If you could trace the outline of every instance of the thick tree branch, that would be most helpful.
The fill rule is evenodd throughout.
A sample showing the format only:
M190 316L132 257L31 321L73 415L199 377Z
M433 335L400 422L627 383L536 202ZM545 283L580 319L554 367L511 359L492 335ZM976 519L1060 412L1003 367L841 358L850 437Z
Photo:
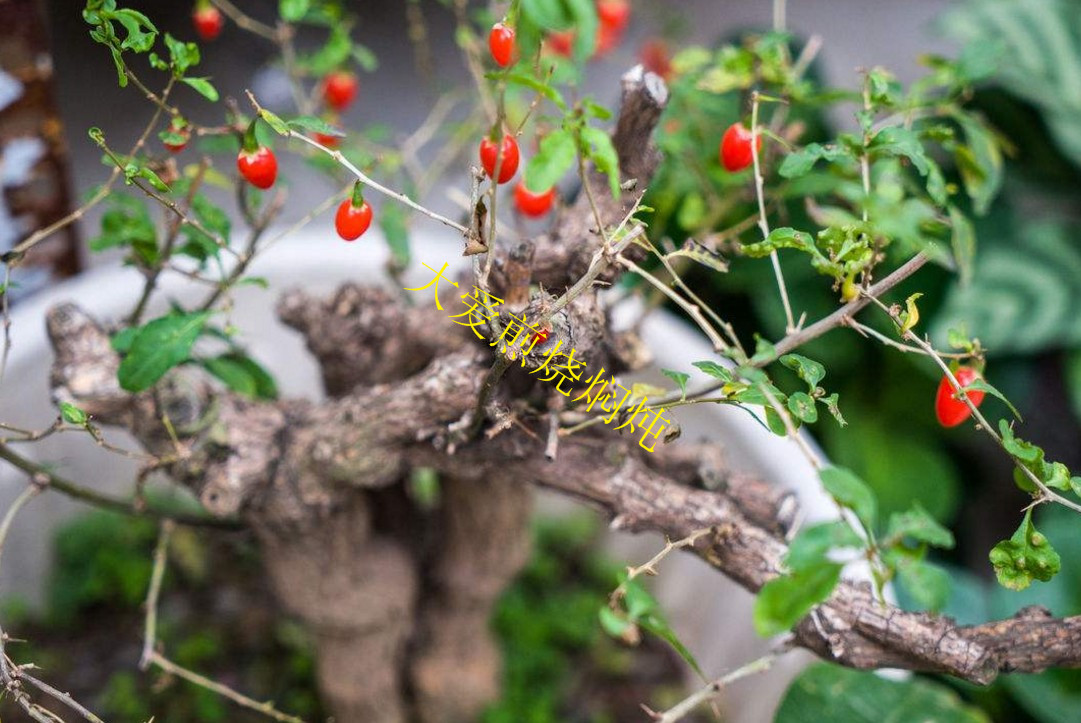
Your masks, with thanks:
M712 531L695 542L694 553L752 592L780 573L787 546L767 524L754 520L727 494L689 487L686 459L654 460L653 470L616 439L573 437L562 441L558 460L547 462L540 447L512 434L500 437L481 450L462 450L451 458L428 449L416 448L411 457L415 462L453 470L457 474L497 474L555 489L587 502L611 516L613 528L636 532L653 531L678 540L706 527ZM798 644L833 662L861 669L892 667L947 674L985 685L1003 672L1038 672L1051 667L1081 667L1081 616L1057 619L1041 608L1027 608L1013 618L977 626L958 626L948 617L905 611L878 603L867 584L842 582L830 599L797 625L795 632ZM778 502L777 515L793 515L790 499ZM785 529L779 520L773 520L773 529Z
M594 169L585 175L601 219L607 227L617 225L632 208L651 179L659 160L659 154L652 140L652 133L668 100L668 90L662 79L637 65L622 77L622 102L612 142L620 158L621 176L625 186L631 186L617 198L613 198L606 177ZM587 273L594 254L603 244L601 230L597 228L587 191L583 188L575 202L560 217L553 231L536 239L532 278L551 292L561 292ZM610 266L600 277L601 281L611 282L622 270ZM645 250L633 246L624 253L636 260L645 255Z

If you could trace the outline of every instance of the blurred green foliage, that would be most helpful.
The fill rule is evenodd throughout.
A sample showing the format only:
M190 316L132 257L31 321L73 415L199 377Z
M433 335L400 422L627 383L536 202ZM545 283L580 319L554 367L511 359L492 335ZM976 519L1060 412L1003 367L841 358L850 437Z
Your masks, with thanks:
M87 689L71 691L107 720L170 723L254 722L264 720L211 692L152 670L144 674L135 669L141 643L143 609L157 531L155 522L97 510L73 520L58 531L54 541L55 560L44 614L36 615L15 598L4 602L5 623L30 642L9 647L18 660L34 661L56 682L79 680ZM532 560L498 602L491 621L505 655L503 697L484 714L484 723L567 723L583 672L618 682L630 677L636 652L604 636L596 620L619 573L619 566L596 551L598 525L591 515L537 522ZM245 539L217 540L181 527L173 534L159 615L159 634L165 651L177 664L221 680L260 700L273 700L280 709L310 720L321 720L311 642L303 628L270 609L256 550ZM606 723L616 721L604 700L590 700L586 714L574 709L575 722ZM662 697L678 682L680 669L659 644L651 653L666 656L670 680L647 689Z
M932 721L955 723L991 723L984 711L965 703L946 686L917 677L901 681L885 679L872 672L852 670L828 663L817 663L804 670L790 686L774 719L775 723L816 723L830 720L848 723L878 723L884 719L895 723L927 723Z
M956 202L964 211L977 211L973 229L977 243L967 275L930 265L896 289L891 301L922 291L920 329L944 348L948 329L961 326L987 348L987 378L1015 402L1034 431L1018 433L1046 446L1048 457L1074 468L1081 462L1081 333L1077 311L1081 290L1081 204L1081 7L1074 0L967 0L956 4L943 18L939 28L960 44L962 62L974 67L994 58L996 70L966 100L990 123L992 136L982 136L958 121L973 154L990 153L989 138L997 138L1004 150L1004 165L995 177L979 178L965 152L934 154L949 185L978 193ZM1011 484L1012 468L971 429L943 430L935 423L932 401L940 371L926 359L890 349L840 328L799 350L826 365L848 426L842 429L821 417L811 428L833 462L851 469L872 487L883 514L902 511L916 501L959 535L956 551L934 555L949 571L949 600L945 612L968 624L1012 615L1025 604L1046 604L1057 615L1081 613L1081 583L1070 569L1079 557L1075 517L1039 510L1036 527L1055 543L1063 562L1060 576L1019 593L997 586L987 557L988 537L1010 538L1025 500ZM773 340L784 335L784 315L768 263L741 260L730 240L757 241L749 177L724 173L715 155L723 129L749 115L748 93L739 88L707 88L694 74L680 74L671 82L672 100L661 123L660 146L672 156L663 164L645 202L658 210L651 222L651 235L675 240L718 232L732 250L728 273L702 270L688 280L714 308L723 309L743 339L760 330ZM1037 675L1009 675L989 689L953 684L997 720L1076 721L1081 704L1081 676L1074 671L1053 671ZM793 307L813 322L837 308L838 295L798 254L783 250L780 257ZM797 229L814 229L817 210L807 201L835 182L815 170L788 183L774 217ZM827 102L848 101L835 116L791 108L805 128L798 143L828 142L836 133L829 122L858 108L852 97L837 91ZM991 420L1010 416L1004 405L989 397L984 407ZM882 333L893 333L878 315L864 313L860 320ZM898 592L911 609L922 608L901 581ZM888 252L885 267L894 267L912 252ZM800 386L778 373L777 385L788 394ZM986 203L989 188L1002 189L992 205ZM933 73L941 60L925 58ZM766 183L785 184L773 174Z

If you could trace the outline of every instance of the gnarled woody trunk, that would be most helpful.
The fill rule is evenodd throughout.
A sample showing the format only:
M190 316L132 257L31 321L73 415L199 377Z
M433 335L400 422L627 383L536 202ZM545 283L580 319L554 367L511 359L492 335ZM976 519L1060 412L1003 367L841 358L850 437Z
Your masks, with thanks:
M320 689L338 721L470 721L497 692L500 663L486 627L492 602L526 559L529 482L558 490L604 510L618 529L659 531L676 539L708 527L693 552L752 591L781 571L786 532L796 512L791 496L754 480L726 474L715 447L681 442L650 455L601 424L561 440L554 461L545 456L549 408L562 398L513 364L481 412L487 423L477 439L469 438L480 393L494 356L489 346L430 307L404 307L383 291L347 286L325 302L291 291L278 306L281 319L303 333L322 367L330 400L320 404L297 401L257 403L211 389L203 379L175 372L151 391L129 396L116 383L117 358L101 325L70 304L50 311L47 325L57 356L51 377L56 398L76 403L100 421L127 426L152 453L177 451L160 421L166 413L180 435L181 457L168 471L196 492L211 514L239 517L258 533L266 565L284 606L304 621L317 636ZM949 619L881 606L866 587L842 582L832 596L796 627L796 642L835 662L861 668L888 666L942 672L985 684L1001 672L1081 664L1081 618L1054 619L1037 609L985 626L959 627ZM585 193L544 235L497 257L492 292L538 312L589 270L602 243ZM559 341L578 350L591 369L617 372L642 364L641 343L631 334L615 334L593 287L555 315L547 349ZM624 76L624 99L614 138L624 176L644 188L658 160L649 138L667 98L663 82L638 68ZM414 506L401 482L420 465L440 472L443 500L434 514ZM616 224L635 202L631 192L613 200L602 177L588 175L603 223ZM522 363L535 369L542 354L538 349ZM609 281L617 274L612 263L597 278Z
M468 428L484 377L494 357L490 347L431 307L407 307L383 290L346 285L332 299L316 301L295 290L281 299L279 317L302 333L320 363L330 400L320 405L305 402L257 403L211 389L203 379L174 372L151 392L128 396L116 384L117 359L101 326L72 305L52 310L48 326L57 354L52 380L56 397L73 401L103 422L127 425L150 451L165 454L174 449L161 421L166 414L181 436L183 459L169 467L174 478L195 490L208 510L217 515L238 515L257 532L268 572L283 606L306 623L316 638L319 683L327 704L339 721L471 721L497 694L502 664L488 628L492 604L528 557L530 491L519 478L501 473L505 451L482 452L490 444L448 430ZM492 291L533 313L553 299L529 284L536 280L556 294L585 272L600 239L584 193L580 202L566 211L551 235L517 246L514 259L498 258ZM648 139L667 97L663 82L638 70L625 79L624 107L615 134L625 174L644 187L657 160ZM553 318L554 333L597 368L625 369L634 343L609 331L607 315L591 289ZM515 368L483 412L500 430L511 424L542 431L550 388ZM439 507L429 512L412 503L402 483L416 463L409 458L414 446L435 456L423 463L442 471ZM634 194L613 200L602 177L589 176L605 222L614 224L634 205ZM480 452L485 462L460 473L444 465L452 449ZM533 447L531 437L504 432L502 440ZM536 367L539 351L525 363Z

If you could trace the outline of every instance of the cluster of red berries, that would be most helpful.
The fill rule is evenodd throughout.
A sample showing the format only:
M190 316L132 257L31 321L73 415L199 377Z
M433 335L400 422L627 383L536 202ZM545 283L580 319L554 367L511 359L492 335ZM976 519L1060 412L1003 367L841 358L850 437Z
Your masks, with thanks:
M504 184L511 180L517 171L520 161L520 152L518 144L513 135L505 132L500 143L489 137L483 138L479 145L478 153L481 164L486 174L498 184ZM542 192L532 192L521 180L514 189L514 201L519 212L524 215L535 218L543 216L552 208L556 188L552 187Z
M618 45L629 22L631 10L628 0L597 0L598 25L595 38L595 56L605 55ZM553 53L566 57L571 56L575 39L575 30L567 30L548 34L545 43L546 47Z
M595 47L595 55L606 54L618 45L629 22L631 9L627 0L597 0L598 24ZM494 24L489 34L488 43L493 60L501 67L506 67L517 61L518 57L514 29L501 22ZM571 57L575 36L574 29L549 33L545 41L546 47L552 52L565 57Z

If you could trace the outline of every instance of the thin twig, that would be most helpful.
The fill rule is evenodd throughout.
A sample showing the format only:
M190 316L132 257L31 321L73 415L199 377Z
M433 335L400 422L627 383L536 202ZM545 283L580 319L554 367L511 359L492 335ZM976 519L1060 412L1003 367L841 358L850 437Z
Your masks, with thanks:
M305 723L301 718L284 713L278 710L269 702L259 702L224 685L192 671L180 666L156 652L152 652L150 657L151 663L165 671L211 691L231 700L241 706L255 711L283 723Z
M0 458L8 462L32 477L39 476L46 481L47 486L72 498L95 506L133 516L148 516L161 519L168 519L188 526L235 530L240 528L238 521L169 511L150 507L141 509L131 501L114 498L80 486L56 474L45 467L30 460L16 453L6 444L0 442Z
M372 179L364 173L338 151L327 148L315 140L293 130L288 130L288 136L302 141L322 151L333 158L340 164L352 173L362 184L419 212L428 217L460 232L468 237L469 231L466 227L419 204L403 194L385 187Z
M303 723L302 719L280 712L269 702L260 703L228 687L178 665L156 651L157 608L167 559L168 544L173 530L173 524L166 520L162 525L153 556L153 567L145 604L146 614L144 625L144 641L139 666L144 671L151 665L156 665L165 671L175 675L227 698L242 706L258 712L284 723Z
M9 508L0 524L0 559L1 561L5 542L11 526L15 517L22 508L31 500L42 492L45 487L39 481L35 480L32 484L26 487L18 496Z
M928 343L911 330L906 330L901 337L915 344L934 360L950 383L957 398L967 406L976 420L979 428L983 429L1010 457L1017 468L1039 489L1044 500L1055 502L1081 514L1081 505L1060 495L1048 487L1045 482L1019 460L1006 448L1002 438L974 404L942 356ZM882 301L872 297L870 301L880 307L890 318L899 323L898 317Z
M174 523L168 520L162 522L153 558L152 573L145 605L146 611L143 646L139 664L139 668L144 671L149 667L155 644L156 638L158 601L165 569L169 541L174 530Z
M141 296L129 317L128 326L137 326L157 285L158 280L163 270L168 267L182 224L180 218L174 218L168 229L167 235L155 267L147 276ZM184 208L185 212L189 211L208 168L210 164L210 158L202 156L195 175L191 182L184 201Z
M625 257L621 255L616 257L616 262L642 277L684 310L691 317L710 340L715 351L721 354L727 350L728 346L720 335L703 315L699 306L685 299L650 273Z
M11 279L11 264L5 264L3 288L0 292L0 324L3 328L3 334L2 351L0 351L0 385L2 385L6 372L12 346L11 337L11 328L10 301L11 291L10 287Z
M103 720L73 698L69 693L63 692L28 673L24 670L20 670L18 676L21 680L25 680L53 698L71 708L82 716L83 718L91 723L104 723Z
M884 344L905 353L914 353L922 355L927 355L924 350L916 346L908 345L890 338L878 331L847 316L841 325L850 327L865 337L872 337ZM936 351L939 356L950 359L967 359L973 355L959 351L955 353Z
M252 18L241 11L228 0L210 0L211 4L216 6L239 27L277 43L278 37L275 28Z
M675 541L666 538L664 547L649 560L640 566L631 566L626 568L627 580L615 589L609 598L613 601L618 600L622 595L627 583L644 574L652 576L657 575L656 566L674 551L687 547L693 546L697 540L711 532L713 528L705 528L694 531L685 537Z
M770 229L766 212L764 197L764 181L761 171L758 147L759 139L758 118L760 102L758 91L752 93L751 146L756 194L759 212L759 226L764 240L770 236ZM777 252L775 248L770 255L776 281L780 294L786 317L786 333L791 334L797 330Z
M653 719L658 723L675 723L691 712L701 704L710 700L720 693L725 687L743 678L769 670L776 658L788 650L792 643L786 641L775 649L763 656L740 667L713 681L675 706L660 714L652 713Z
M204 301L199 307L199 311L206 311L212 308L223 295L234 286L243 275L256 255L259 241L266 230L280 212L284 204L285 196L283 192L279 192L252 226L249 235L244 251L240 254L238 259L227 278L223 279L218 286Z
M545 451L545 457L549 460L555 460L557 457L560 433L559 414L557 410L553 410L549 412L549 425L547 441Z

